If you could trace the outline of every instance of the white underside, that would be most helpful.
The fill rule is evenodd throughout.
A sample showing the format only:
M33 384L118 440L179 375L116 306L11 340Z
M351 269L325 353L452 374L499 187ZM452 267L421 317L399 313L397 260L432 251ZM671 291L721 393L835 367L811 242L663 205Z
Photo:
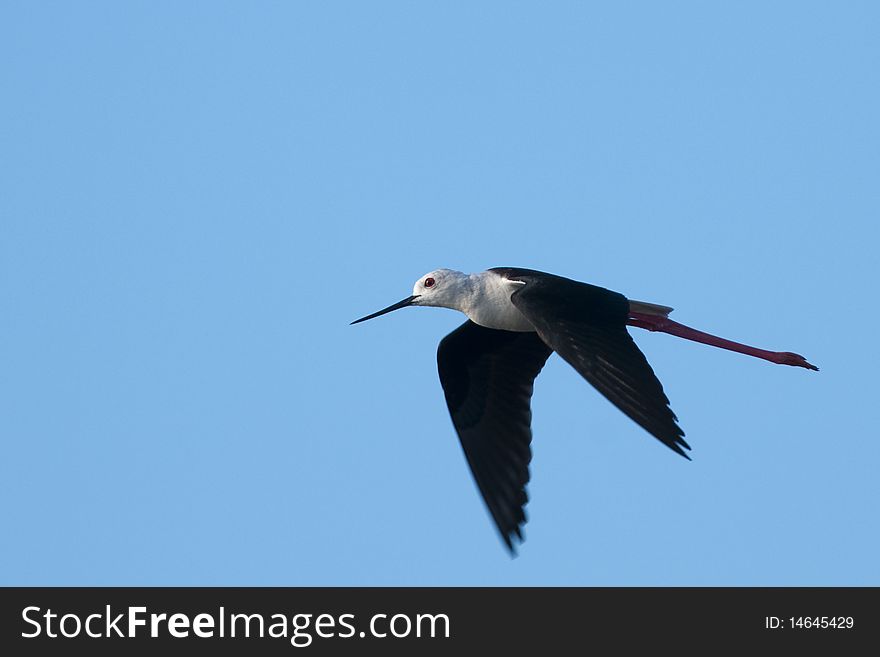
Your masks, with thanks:
M535 328L531 323L511 301L511 295L524 282L508 280L493 272L484 272L471 275L471 293L459 309L477 324L488 328L519 332L535 332Z

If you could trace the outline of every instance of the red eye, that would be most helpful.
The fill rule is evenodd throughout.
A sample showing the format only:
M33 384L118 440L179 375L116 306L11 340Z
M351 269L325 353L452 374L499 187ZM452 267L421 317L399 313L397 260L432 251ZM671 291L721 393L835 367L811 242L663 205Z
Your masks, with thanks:
M435 279L430 277L429 277L425 279L424 283L424 287L428 288L432 287L435 283Z

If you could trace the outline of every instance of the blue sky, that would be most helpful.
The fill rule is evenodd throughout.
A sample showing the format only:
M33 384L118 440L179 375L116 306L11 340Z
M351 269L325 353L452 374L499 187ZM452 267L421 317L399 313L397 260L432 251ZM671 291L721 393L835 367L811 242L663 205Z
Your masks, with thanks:
M880 151L880 11L875 3L424 3L5 2L0 10L0 308L1 564L2 584L409 585L880 585L876 326ZM632 330L664 385L692 446L693 463L676 456L622 415L554 356L536 383L530 519L519 558L508 558L476 491L449 420L436 374L435 347L464 318L450 311L414 308L353 327L347 322L407 296L416 277L439 266L474 272L503 264L550 271L674 307L677 321L757 346L804 353L822 372L783 367L667 336Z

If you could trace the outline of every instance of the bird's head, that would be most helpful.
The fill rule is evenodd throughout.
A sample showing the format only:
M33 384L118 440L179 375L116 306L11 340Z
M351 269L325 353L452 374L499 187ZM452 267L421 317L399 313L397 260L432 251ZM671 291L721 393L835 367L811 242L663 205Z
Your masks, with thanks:
M442 307L458 309L468 277L465 273L447 269L437 269L423 275L414 283L412 295L384 309L354 321L351 324L356 324L411 305Z
M460 298L463 281L467 280L467 275L457 271L441 268L427 273L418 279L413 286L413 305L453 308L457 308L456 300Z

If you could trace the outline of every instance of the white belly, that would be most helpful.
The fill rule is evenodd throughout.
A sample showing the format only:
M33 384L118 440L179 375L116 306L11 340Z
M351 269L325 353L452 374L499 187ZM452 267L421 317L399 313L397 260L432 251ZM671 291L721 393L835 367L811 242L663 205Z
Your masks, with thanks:
M516 283L496 277L489 285L484 285L470 306L464 312L474 323L488 328L520 332L535 332L535 328L531 323L510 300L510 296L515 289Z

